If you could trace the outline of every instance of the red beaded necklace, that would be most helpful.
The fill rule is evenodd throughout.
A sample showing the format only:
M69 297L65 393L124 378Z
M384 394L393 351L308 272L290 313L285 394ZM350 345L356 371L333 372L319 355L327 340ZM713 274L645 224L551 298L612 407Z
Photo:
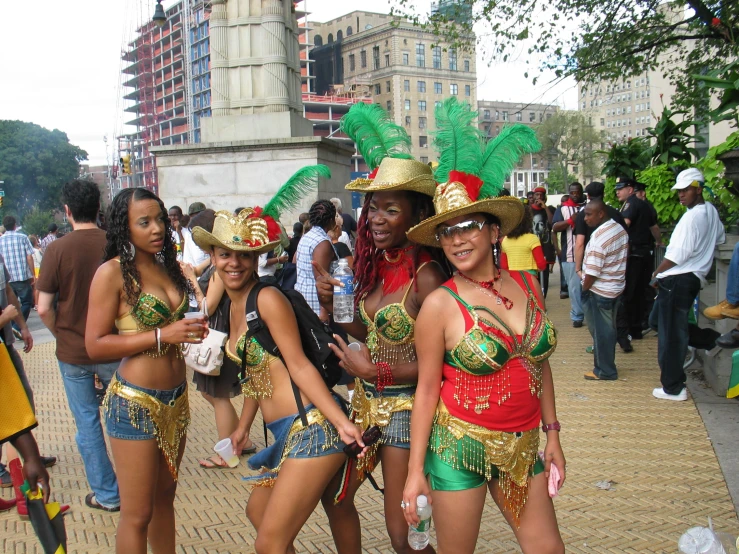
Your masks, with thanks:
M479 281L471 278L465 275L460 271L457 271L459 275L469 282L475 284L482 292L489 291L492 293L492 297L496 297L496 303L500 305L501 304L508 310L512 309L514 303L509 299L502 295L499 291L495 289L495 285L502 277L500 272L497 273L492 280L486 281ZM502 289L502 281L501 283L501 291Z

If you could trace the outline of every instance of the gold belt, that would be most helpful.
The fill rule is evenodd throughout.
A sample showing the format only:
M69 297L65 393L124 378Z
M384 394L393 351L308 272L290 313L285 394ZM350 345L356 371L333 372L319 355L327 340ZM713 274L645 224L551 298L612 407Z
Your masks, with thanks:
M154 427L153 431L159 448L163 453L170 472L176 482L178 478L178 472L177 461L181 439L185 436L190 422L190 415L187 386L182 395L170 404L166 404L142 391L122 384L114 374L107 391L103 404L103 409L108 413L110 408L110 398L115 395L128 401L129 418L135 428L140 429L138 422L141 410L147 410ZM146 423L144 421L144 431L148 431Z
M538 427L527 431L512 433L492 430L463 420L451 415L441 399L438 405L429 443L431 449L446 463L456 469L462 468L483 475L488 482L493 478L493 465L498 469L499 485L505 497L505 507L510 510L517 525L522 511L527 499L529 478L538 457L539 439Z

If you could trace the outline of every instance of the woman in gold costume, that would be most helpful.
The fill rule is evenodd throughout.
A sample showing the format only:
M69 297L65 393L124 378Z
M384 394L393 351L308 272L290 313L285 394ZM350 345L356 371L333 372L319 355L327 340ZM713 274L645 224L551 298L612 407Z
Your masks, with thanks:
M510 173L521 154L535 151L540 147L533 131L523 126L507 127L486 148L474 123L477 114L452 98L437 108L436 146L441 155L436 175L440 183L433 199L437 214L408 231L408 237L416 243L441 246L448 260L458 269L452 278L426 299L417 321L417 346L419 357L419 377L411 423L412 433L408 477L402 498L408 524L417 525L416 498L424 494L432 504L439 553L472 554L475 550L487 490L511 526L524 553L557 554L565 552L548 489L564 482L565 460L560 446L552 374L548 359L556 345L556 331L547 316L539 283L527 272L509 272L496 265L493 244L517 226L523 217L523 204L516 198L495 198L506 175ZM547 437L543 462L538 455L540 422ZM550 471L561 474L556 483L549 483Z
M184 448L189 415L185 366L181 351L181 343L200 343L207 332L203 318L183 319L191 289L178 264L167 211L159 198L145 188L124 189L116 196L111 206L104 261L92 281L85 341L89 357L96 361L123 360L107 390L103 406L106 427L111 443L121 497L121 513L116 536L116 552L120 554L146 554L147 542L155 554L175 553L175 521L174 504L178 468Z

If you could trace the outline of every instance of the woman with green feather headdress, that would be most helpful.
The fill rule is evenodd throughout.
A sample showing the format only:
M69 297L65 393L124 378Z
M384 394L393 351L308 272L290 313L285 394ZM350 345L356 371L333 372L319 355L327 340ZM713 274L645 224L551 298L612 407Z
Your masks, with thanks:
M559 442L551 369L548 360L556 345L556 332L547 314L537 279L526 272L510 272L497 267L492 245L517 226L523 216L523 205L515 198L496 196L521 156L541 148L532 130L522 125L509 127L486 144L475 124L476 112L452 97L436 108L435 146L441 155L435 176L440 182L434 196L435 214L407 232L410 239L421 244L439 245L457 273L427 299L417 319L418 382L411 424L412 433L409 472L402 500L408 524L417 524L416 497L424 493L432 502L440 552L474 553L487 489L513 528L524 553L565 552L550 497L564 481L565 461ZM538 456L540 422L548 436L543 461Z
M275 439L274 443L250 458L248 464L252 470L264 470L255 478L247 509L247 515L257 530L256 550L260 552L267 549L288 552L293 540L318 503L327 485L347 458L342 451L345 444L361 441L362 433L347 417L342 401L327 388L320 374L304 353L294 311L289 300L278 288L267 286L258 290L256 300L261 322L270 333L279 350L280 358L264 349L254 337L246 337L249 327L245 313L248 295L257 282L256 272L258 255L273 249L278 245L280 230L277 221L283 212L294 209L305 194L317 188L319 177L330 177L328 167L317 165L300 169L263 208L246 208L236 215L223 211L216 213L212 231L197 227L192 230L193 241L209 253L226 293L209 321L211 327L228 333L221 373L236 379L241 372L241 389L245 398L240 421L229 437L236 453L240 453L247 441L251 424L258 408ZM305 428L296 409L296 394L301 396L308 424ZM295 492L300 489L300 502L295 502Z
M405 130L393 122L380 106L360 104L353 106L341 121L341 129L355 142L371 171L368 177L348 184L345 189L365 193L365 200L358 223L355 259L355 297L357 313L352 323L341 325L348 334L366 344L359 352L352 351L339 339L340 349L334 349L348 372L356 378L350 416L363 430L376 425L382 430L382 437L362 459L348 461L341 475L322 501L329 516L338 552L359 552L362 544L353 497L365 479L381 460L385 490L385 523L395 552L410 552L407 537L407 525L399 502L406 476L410 443L410 418L418 369L414 333L415 319L425 298L448 278L448 274L436 261L441 259L439 250L413 244L405 234L410 228L433 214L432 196L437 186L430 167L411 158L411 142ZM314 265L319 303L331 312L334 282L323 268Z

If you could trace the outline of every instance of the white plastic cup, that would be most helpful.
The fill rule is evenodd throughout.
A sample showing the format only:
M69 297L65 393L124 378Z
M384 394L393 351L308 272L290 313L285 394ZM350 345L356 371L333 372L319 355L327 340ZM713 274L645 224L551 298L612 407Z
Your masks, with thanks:
M187 319L192 319L205 318L205 314L201 311L197 311L199 312L187 312L184 314L184 318Z
M225 439L221 440L214 446L214 451L226 462L229 467L234 468L239 464L239 458L237 454L234 450L232 442L229 437Z
M357 342L352 342L348 344L348 348L351 350L359 352L360 350L361 352L361 344Z

